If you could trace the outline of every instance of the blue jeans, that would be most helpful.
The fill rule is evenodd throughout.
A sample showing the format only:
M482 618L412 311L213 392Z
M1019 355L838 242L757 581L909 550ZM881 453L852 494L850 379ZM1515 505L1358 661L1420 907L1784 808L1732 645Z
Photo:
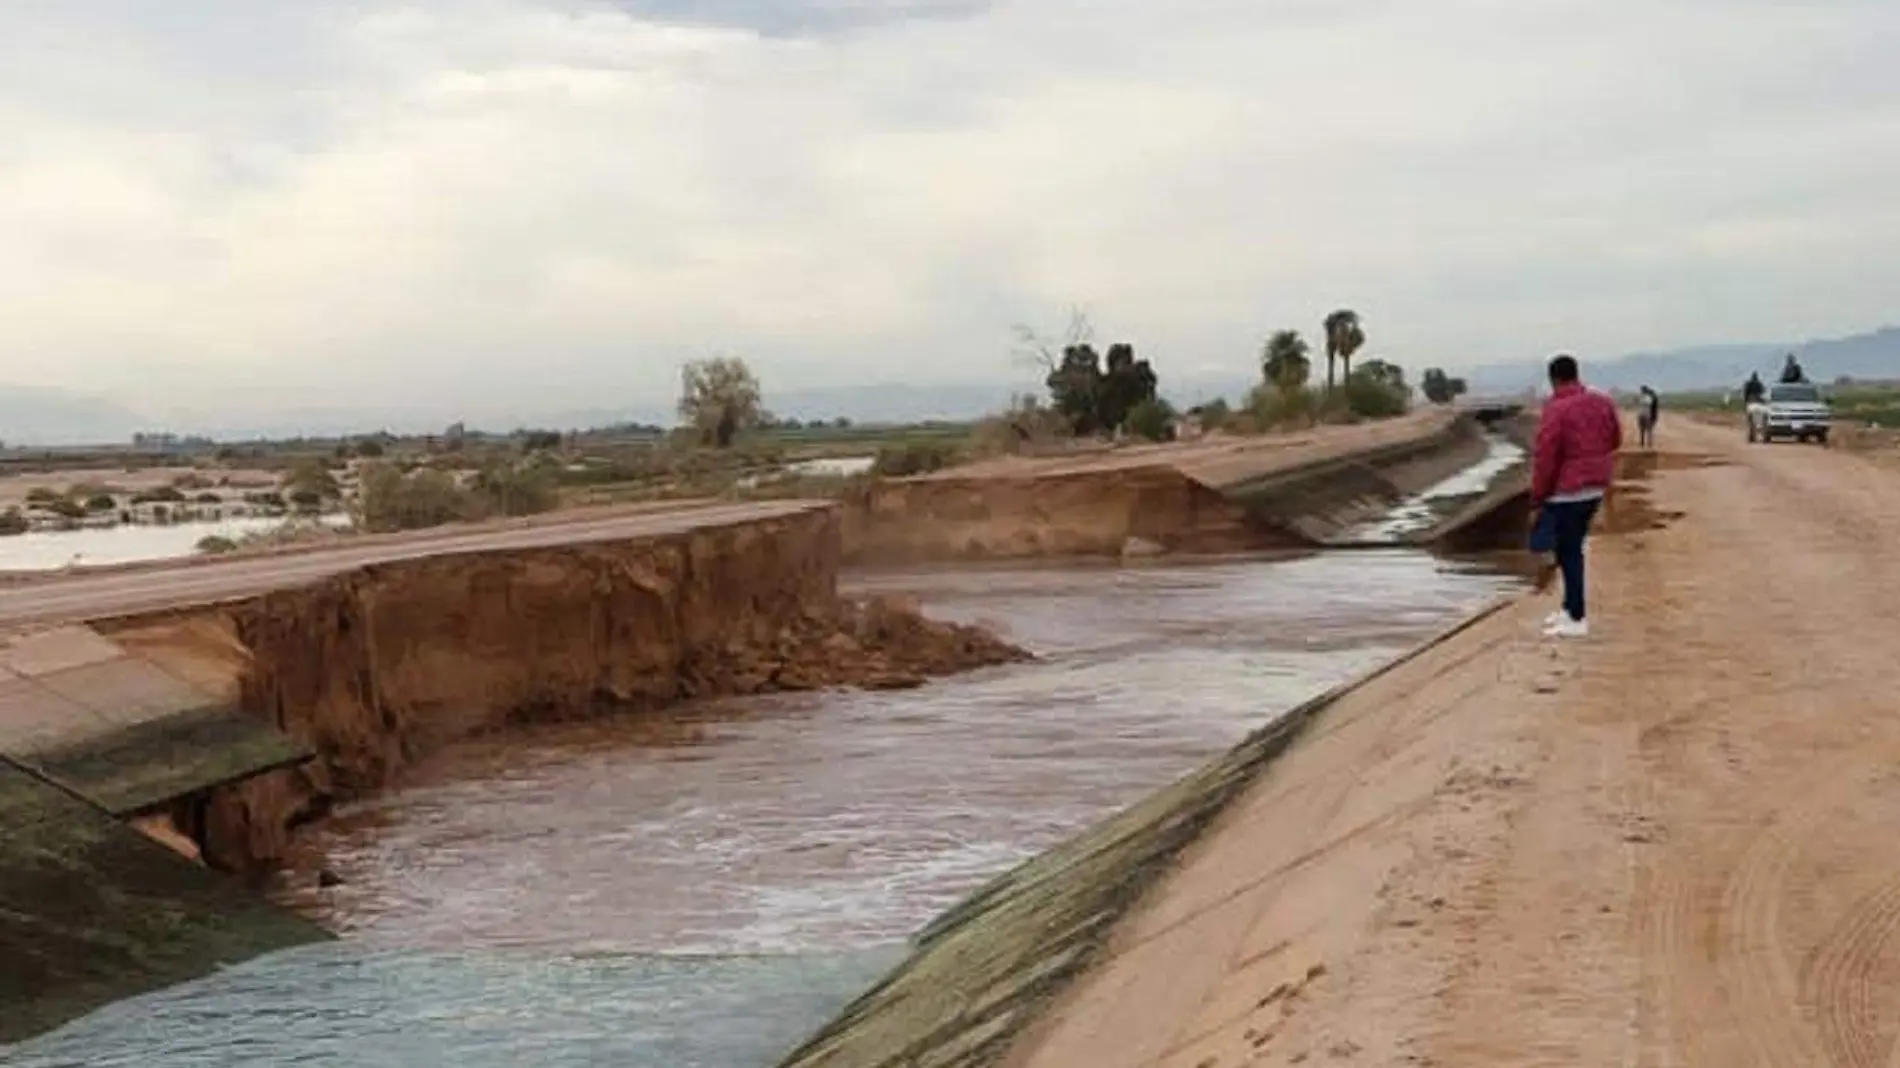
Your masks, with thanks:
M1531 551L1553 553L1562 574L1564 588L1563 609L1571 619L1585 619L1585 584L1584 545L1591 523L1600 504L1600 499L1565 502L1544 502L1531 536Z

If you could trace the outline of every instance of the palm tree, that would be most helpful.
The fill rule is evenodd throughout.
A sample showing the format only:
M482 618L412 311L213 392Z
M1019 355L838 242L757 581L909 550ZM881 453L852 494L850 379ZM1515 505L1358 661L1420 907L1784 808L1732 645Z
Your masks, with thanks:
M1335 387L1334 364L1335 359L1341 362L1344 378L1351 379L1351 357L1365 344L1365 335L1357 313L1349 309L1339 309L1328 315L1323 322L1328 362L1328 392Z
M1289 393L1305 385L1310 375L1310 351L1307 342L1295 330L1281 330L1272 334L1263 349L1262 377L1282 393Z

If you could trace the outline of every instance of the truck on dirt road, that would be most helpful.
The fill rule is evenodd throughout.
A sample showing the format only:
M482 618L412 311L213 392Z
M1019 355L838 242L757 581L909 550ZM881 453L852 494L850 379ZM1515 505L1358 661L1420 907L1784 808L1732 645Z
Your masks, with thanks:
M1800 442L1815 441L1826 444L1831 424L1831 411L1828 403L1814 384L1806 382L1777 383L1769 387L1764 400L1750 405L1747 413L1749 442L1767 444L1779 438L1792 438Z

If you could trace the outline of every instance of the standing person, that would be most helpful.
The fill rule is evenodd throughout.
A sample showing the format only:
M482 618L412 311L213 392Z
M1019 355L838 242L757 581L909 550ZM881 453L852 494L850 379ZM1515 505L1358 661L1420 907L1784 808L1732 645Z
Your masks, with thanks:
M1766 393L1766 388L1758 372L1752 372L1745 384L1743 392L1745 405L1750 405L1764 401Z
M1585 637L1588 633L1585 598L1584 545L1592 521L1614 477L1614 455L1622 444L1621 422L1615 403L1607 394L1583 387L1576 358L1562 353L1551 360L1547 370L1553 393L1543 406L1532 467L1531 501L1538 511L1530 539L1533 552L1552 552L1563 578L1563 607L1546 618L1544 634L1556 637Z
M1640 388L1638 410L1639 443L1641 447L1653 449L1655 428L1659 420L1660 396L1650 387L1645 385Z

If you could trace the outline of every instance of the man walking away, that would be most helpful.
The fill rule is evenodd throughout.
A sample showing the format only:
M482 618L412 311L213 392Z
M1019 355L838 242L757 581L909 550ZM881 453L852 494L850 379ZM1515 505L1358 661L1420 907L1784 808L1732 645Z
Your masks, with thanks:
M1620 418L1614 401L1604 393L1583 387L1576 358L1564 353L1550 360L1547 371L1553 392L1543 407L1533 458L1531 499L1539 512L1532 533L1532 550L1553 552L1563 580L1563 608L1546 619L1545 635L1566 638L1587 636L1584 561L1584 544L1592 521L1614 477L1614 455L1623 443Z
M1645 385L1640 388L1638 415L1639 443L1642 448L1653 449L1655 428L1659 419L1660 396L1650 387Z

